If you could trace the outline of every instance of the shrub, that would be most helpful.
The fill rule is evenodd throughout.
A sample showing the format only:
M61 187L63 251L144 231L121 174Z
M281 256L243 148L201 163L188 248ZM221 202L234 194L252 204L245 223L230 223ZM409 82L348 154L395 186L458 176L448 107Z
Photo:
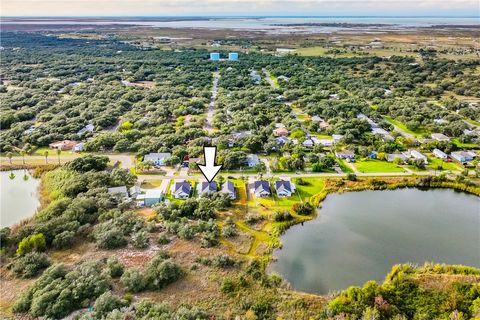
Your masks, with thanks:
M258 222L264 219L261 215L258 214L248 213L245 219L245 221L249 224L253 224Z
M45 253L31 252L16 259L11 265L11 271L15 273L16 276L23 278L30 278L36 276L42 269L47 268L50 264L48 257Z
M294 212L295 212L300 215L310 215L314 210L314 206L307 202L303 203L298 203L294 204L292 208Z
M122 264L120 263L116 257L110 257L107 261L107 268L109 271L109 273L112 278L116 278L120 277L123 273L124 272L124 268Z
M135 293L138 292L143 291L146 287L146 281L142 271L139 269L135 268L131 268L126 270L121 277L120 281L127 291Z
M155 257L151 261L146 271L146 277L149 289L155 290L163 288L169 284L174 282L179 279L183 276L183 272L179 266L171 259L169 257L167 253L160 250Z
M229 294L230 295L236 291L236 285L233 279L229 278L225 278L222 282L220 288L221 292L225 294Z
M146 231L144 229L133 234L131 238L132 244L135 247L141 249L147 248L149 245L150 238L149 237L149 233Z
M216 255L213 259L212 262L215 267L219 267L223 268L230 267L234 265L235 265L235 261L229 256L225 254L218 254L220 255Z
M59 249L64 248L68 248L72 247L74 242L75 232L71 231L65 231L61 233L56 235L52 243L54 247Z
M33 251L44 251L46 247L46 242L45 237L43 234L39 233L40 234L34 234L25 238L23 238L21 242L19 244L16 252L18 255L22 255Z
M229 238L235 237L238 233L237 229L235 224L231 225L230 223L223 228L222 233L224 237Z
M347 180L351 181L355 181L357 180L357 176L353 173L348 173L346 177Z
M289 221L293 219L293 216L287 211L283 212L276 212L274 215L274 221L279 222Z
M99 229L95 228L94 233L95 240L98 247L104 249L112 249L122 247L126 245L127 241L124 236L122 231L118 227L113 227L108 230Z
M170 243L170 239L165 235L167 234L161 233L159 237L157 243L160 245L165 245L169 243Z
M70 271L65 265L55 265L47 269L42 276L37 279L34 284L24 291L15 303L13 307L13 312L27 312L33 317L41 317L58 319L66 316L73 311L77 309L86 307L89 300L95 299L103 293L108 290L111 284L110 276L105 272L101 271L103 266L100 263L88 261L81 264Z
M119 309L123 306L123 302L122 301L118 296L114 295L111 291L107 291L98 297L95 302L94 305L95 314L96 318L104 318L107 314L115 309Z

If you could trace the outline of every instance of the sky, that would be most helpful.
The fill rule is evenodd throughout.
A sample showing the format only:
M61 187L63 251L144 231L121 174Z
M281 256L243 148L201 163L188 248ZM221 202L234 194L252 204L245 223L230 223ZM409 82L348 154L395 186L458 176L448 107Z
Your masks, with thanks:
M115 0L0 0L0 16L293 16L432 16L480 16L480 0L474 0Z

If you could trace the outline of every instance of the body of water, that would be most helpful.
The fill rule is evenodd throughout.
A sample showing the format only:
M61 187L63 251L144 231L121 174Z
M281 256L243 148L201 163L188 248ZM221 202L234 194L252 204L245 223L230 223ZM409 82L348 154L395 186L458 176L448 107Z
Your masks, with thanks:
M480 198L475 196L446 189L439 189L423 191L418 189L401 189L392 191L365 191L329 195L323 203L317 218L302 225L297 225L289 229L281 238L284 247L275 251L273 255L279 259L270 266L270 270L280 273L295 289L307 292L324 294L330 291L345 289L352 285L362 285L369 280L375 280L381 282L394 264L409 263L422 264L426 262L461 264L480 267Z
M38 189L40 184L40 180L33 178L28 171L18 170L12 171L4 171L0 172L1 183L0 184L0 202L1 206L0 217L0 226L2 227L11 226L22 220L33 216L40 204L39 200ZM16 176L12 179L9 178L12 172ZM25 179L25 175L29 178Z
M478 17L353 17L330 16L326 17L220 17L211 18L207 17L192 18L170 17L148 17L142 18L134 17L130 18L126 17L120 18L111 17L107 18L10 18L3 18L3 23L10 24L88 24L106 25L117 24L173 28L189 28L224 29L262 31L269 33L315 33L330 32L342 30L359 30L386 31L437 26L454 26L458 25L469 26L479 25ZM350 24L351 26L317 25L319 24Z

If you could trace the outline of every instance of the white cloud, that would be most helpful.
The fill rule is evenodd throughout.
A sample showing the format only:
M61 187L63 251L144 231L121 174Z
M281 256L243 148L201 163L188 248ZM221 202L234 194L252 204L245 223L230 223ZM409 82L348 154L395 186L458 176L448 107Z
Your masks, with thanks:
M337 0L199 0L143 0L69 0L3 0L1 6L1 16L12 16L32 15L41 16L79 16L83 15L106 16L121 15L125 16L146 15L152 16L179 15L470 15L480 15L480 5L478 0Z

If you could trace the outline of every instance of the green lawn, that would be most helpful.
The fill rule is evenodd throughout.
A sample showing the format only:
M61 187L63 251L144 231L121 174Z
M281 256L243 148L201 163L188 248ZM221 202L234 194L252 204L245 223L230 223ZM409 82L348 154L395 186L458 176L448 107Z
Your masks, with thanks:
M44 156L46 150L47 152L48 150L48 156L57 156L57 150L55 149L51 149L47 147L40 147L42 148L37 148L32 154L32 155L37 156ZM70 150L66 151L62 151L60 152L60 156L71 156L77 154L87 154L83 152L81 153L76 153Z
M325 179L321 177L303 177L305 178L300 178L306 183L305 185L301 185L297 182L299 178L293 178L292 181L296 186L298 195L302 198L303 202L304 201L308 198L318 193L325 188Z
M344 173L353 173L353 171L349 165L348 166L344 159L337 159L336 160L339 165L341 169Z
M464 143L460 142L458 138L453 138L451 142L459 148L463 148L476 149L480 146L474 143Z
M403 168L399 167L393 163L374 159L367 159L358 160L354 165L359 172L366 173L370 173L391 172L404 172Z
M410 134L414 135L416 137L424 136L429 134L428 132L422 129L418 129L420 130L413 131L407 128L407 126L403 123L388 116L384 116L385 119L392 124L395 125L403 131Z
M435 158L431 157L433 158L429 158L429 162L428 167L434 170L438 170L438 166L441 166L442 170L458 171L463 170L463 167L462 167L458 164L454 162L446 162L441 159Z

